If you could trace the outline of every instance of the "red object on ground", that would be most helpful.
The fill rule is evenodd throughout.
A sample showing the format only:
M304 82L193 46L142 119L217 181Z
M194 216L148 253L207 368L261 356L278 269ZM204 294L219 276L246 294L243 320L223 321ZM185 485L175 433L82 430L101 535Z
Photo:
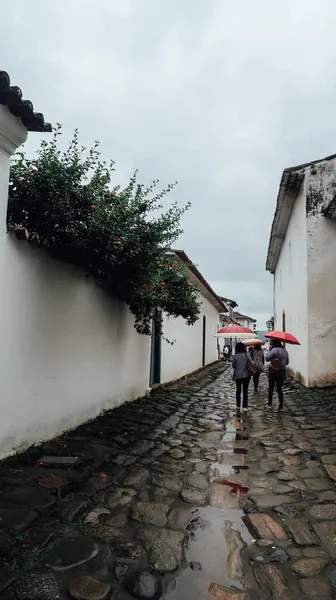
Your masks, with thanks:
M41 478L39 481L39 485L42 487L49 489L60 489L66 485L67 484L67 480L62 477L56 476L57 475L52 475L50 476Z
M249 492L249 488L241 485L241 484L233 482L231 482L227 480L219 480L219 483L226 485L232 488L231 491L231 493L237 493L238 491L243 494L247 494Z
M264 337L271 339L276 339L292 345L300 345L300 343L297 339L296 337L289 333L280 331L274 331L264 334Z

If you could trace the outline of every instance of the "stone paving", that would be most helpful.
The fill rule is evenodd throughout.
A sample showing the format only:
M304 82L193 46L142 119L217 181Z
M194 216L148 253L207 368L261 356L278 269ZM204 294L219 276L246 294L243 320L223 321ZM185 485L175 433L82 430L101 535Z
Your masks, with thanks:
M105 600L213 599L222 600L330 600L336 597L336 390L306 390L288 383L285 393L285 409L283 413L265 408L266 379L262 378L261 393L252 397L251 412L242 418L236 418L234 412L234 390L229 365L218 364L182 383L156 390L150 397L127 404L50 442L0 464L0 596L6 600Z

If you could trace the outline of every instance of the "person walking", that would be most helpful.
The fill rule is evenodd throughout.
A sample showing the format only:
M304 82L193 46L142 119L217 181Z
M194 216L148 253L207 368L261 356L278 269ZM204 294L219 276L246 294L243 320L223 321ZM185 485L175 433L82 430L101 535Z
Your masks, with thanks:
M289 363L289 356L287 350L284 348L279 340L273 339L271 342L271 350L266 356L266 361L270 363L268 376L269 380L268 401L269 408L272 406L274 388L276 387L279 399L279 410L282 410L284 402L283 395L283 384L286 378L286 368Z
M243 391L243 411L245 414L248 410L248 390L251 374L249 369L254 370L254 363L250 356L246 351L245 345L240 341L236 346L235 353L232 358L233 378L236 384L236 400L237 416L240 416L241 404L241 395Z
M257 394L259 384L260 376L264 371L265 358L264 353L260 345L256 345L255 347L251 349L250 355L254 363L255 368L256 372L253 376L254 390Z
M223 351L223 358L225 362L227 362L229 357L229 349L228 345L225 345Z

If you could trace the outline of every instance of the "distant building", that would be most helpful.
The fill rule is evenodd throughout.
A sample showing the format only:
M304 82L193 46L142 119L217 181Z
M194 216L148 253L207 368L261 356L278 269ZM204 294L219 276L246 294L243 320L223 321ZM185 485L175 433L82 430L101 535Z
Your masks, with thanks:
M276 210L270 236L266 269L274 275L274 330L286 330L296 336L301 342L301 346L290 346L290 364L294 375L307 386L320 387L336 385L336 277L335 273L336 257L336 155L323 159L283 170L278 194Z
M221 313L220 317L222 326L223 327L228 324L232 324L235 322L232 315L233 315L234 308L238 306L238 304L233 300L224 297L220 297L221 300L226 308L226 311Z
M235 322L240 325L244 327L250 328L253 332L254 331L257 321L257 320L253 318L234 311L232 315Z
M220 318L222 327L232 324L236 324L240 325L244 327L248 327L254 331L257 320L249 317L233 310L238 306L236 301L224 297L220 297L220 299L227 308L226 312L220 314ZM220 345L220 350L222 353L223 347L227 344L232 346L234 352L236 344L239 340L235 339L227 339L221 338Z

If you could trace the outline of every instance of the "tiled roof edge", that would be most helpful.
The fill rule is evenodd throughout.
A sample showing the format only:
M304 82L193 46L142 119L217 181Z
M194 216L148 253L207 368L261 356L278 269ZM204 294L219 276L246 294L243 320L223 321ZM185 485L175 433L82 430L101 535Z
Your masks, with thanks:
M32 102L28 100L24 100L22 92L19 87L10 85L10 78L7 72L0 70L0 105L6 106L13 116L20 118L22 123L29 131L42 132L51 132L52 128L51 124L45 122L44 117L42 113L35 112Z

